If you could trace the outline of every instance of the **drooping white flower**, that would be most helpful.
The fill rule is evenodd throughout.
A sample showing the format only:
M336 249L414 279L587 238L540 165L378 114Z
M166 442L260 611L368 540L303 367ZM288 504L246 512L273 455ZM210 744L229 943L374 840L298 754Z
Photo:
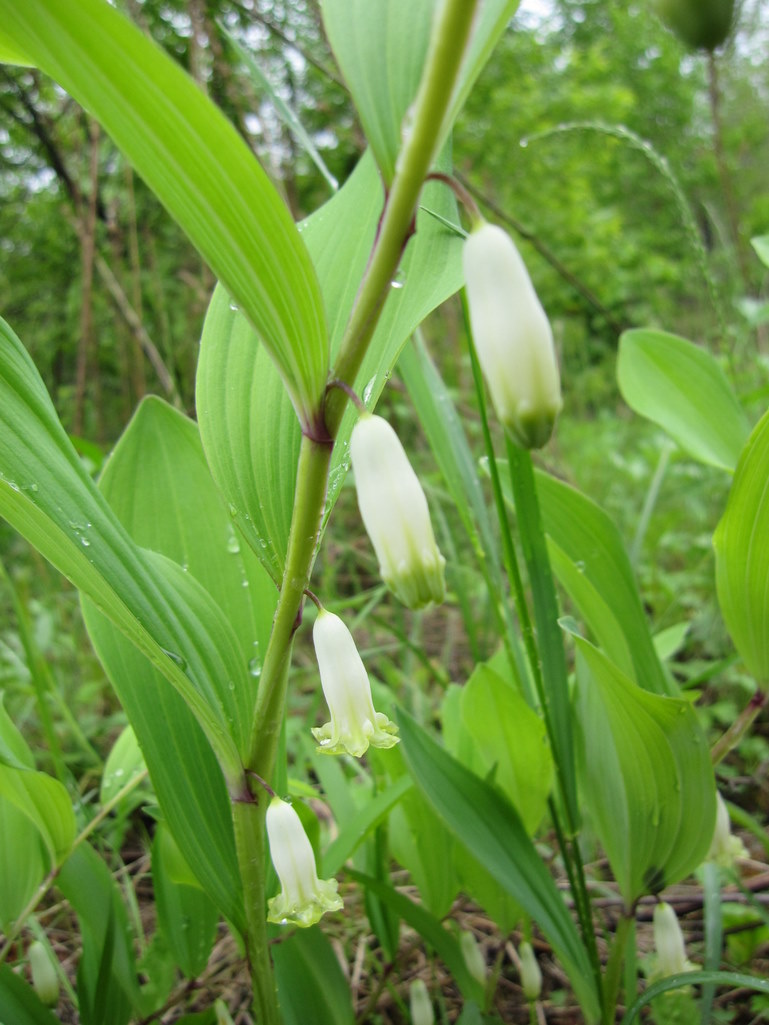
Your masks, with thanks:
M482 951L473 933L469 930L463 930L460 934L460 947L465 964L469 972L481 986L485 986L487 979L487 968Z
M383 713L375 712L369 678L350 631L339 617L321 608L313 628L313 638L323 691L331 716L330 722L312 730L322 752L332 754L348 753L356 757L362 756L369 747L389 748L398 743L397 726Z
M532 946L528 941L522 941L519 947L521 985L525 996L528 1001L534 1001L538 999L541 993L542 983L542 974Z
M732 835L728 809L721 795L717 791L716 795L717 807L716 822L713 839L706 860L711 861L723 868L731 868L737 859L747 857L747 851L740 838Z
M439 605L445 598L444 559L436 544L424 491L394 430L383 418L364 412L356 424L351 437L350 452L361 516L376 553L382 578L395 595L409 608L421 608L433 602Z
M655 906L653 922L654 943L657 957L655 970L653 974L654 979L664 978L673 975L696 970L697 966L687 960L683 934L673 907L664 901Z
M328 911L341 910L343 903L337 892L336 879L320 880L317 875L313 850L297 813L293 807L276 796L271 801L266 814L266 825L271 858L281 884L281 892L268 901L268 921L278 924L292 923L302 927L312 926Z
M498 226L483 223L466 238L463 249L463 263L471 327L479 362L497 415L519 445L528 449L542 447L549 438L562 404L559 373L550 324L537 296L524 263L510 236Z
M435 1017L432 1005L426 985L421 978L417 978L410 985L409 994L410 1012L412 1025L434 1025Z
M37 996L42 1003L49 1007L55 1007L59 1000L59 980L57 972L48 950L41 941L33 941L28 948L28 955L33 987Z

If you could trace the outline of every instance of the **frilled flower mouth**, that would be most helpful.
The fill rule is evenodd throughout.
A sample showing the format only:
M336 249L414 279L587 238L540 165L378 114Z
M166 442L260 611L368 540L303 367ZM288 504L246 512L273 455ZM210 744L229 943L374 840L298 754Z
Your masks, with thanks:
M398 743L397 726L384 714L374 710L369 678L349 630L338 616L321 608L313 629L313 637L323 690L331 716L330 722L311 731L318 742L320 752L330 754L348 754L360 758L370 747L390 748Z
M338 882L334 879L324 880L318 879L313 851L296 810L288 803L274 796L267 811L266 825L272 861L281 884L281 892L268 901L268 921L277 924L294 924L301 927L309 927L317 923L326 912L340 910L344 905L337 892Z

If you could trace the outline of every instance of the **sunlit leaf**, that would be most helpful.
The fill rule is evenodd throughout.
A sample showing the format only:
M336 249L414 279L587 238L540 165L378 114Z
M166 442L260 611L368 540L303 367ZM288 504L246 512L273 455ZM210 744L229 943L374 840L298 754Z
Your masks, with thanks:
M47 849L52 864L57 865L70 850L76 833L75 818L71 800L64 786L57 780L41 772L27 769L16 769L0 763L0 796L11 802L36 827Z
M306 1025L311 1022L315 1025L353 1025L355 1018L350 997L349 983L343 974L335 953L329 941L318 927L297 930L289 937L274 946L273 953L275 972L282 1015L285 1025Z
M40 884L49 866L39 830L30 818L5 797L0 797L0 930L7 932Z
M763 689L769 684L769 488L769 412L756 425L740 458L725 511L714 535L717 592L722 614L737 649L749 670Z
M618 382L625 400L632 409L661 426L689 455L702 462L728 470L733 470L749 432L748 421L725 374L716 360L705 350L678 336L651 329L635 329L623 333L620 342L617 370Z
M0 1020L15 1025L60 1025L60 1021L42 1004L30 986L6 964L0 964Z
M751 244L762 263L767 267L769 267L769 235L752 237Z

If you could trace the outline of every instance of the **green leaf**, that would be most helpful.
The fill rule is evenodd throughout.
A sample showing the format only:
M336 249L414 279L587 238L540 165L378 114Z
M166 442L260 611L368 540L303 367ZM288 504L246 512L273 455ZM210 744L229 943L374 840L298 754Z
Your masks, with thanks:
M284 1025L306 1025L311 1022L315 1025L354 1025L355 1017L351 1002L349 985L343 974L333 948L318 926L308 929L297 930L289 937L273 947L273 956L279 999Z
M769 235L752 237L751 244L762 263L767 267L769 267Z
M397 155L401 147L404 119L416 95L422 75L436 5L434 1L415 4L409 0L323 0L322 10L325 29L334 54L351 91L368 141L386 183L392 182ZM518 0L490 0L482 5L476 21L443 132L445 137L496 42L518 5Z
M460 843L464 845L537 923L552 946L567 972L587 1022L596 1023L599 1016L599 1001L587 954L561 896L529 837L517 812L501 794L462 766L438 745L413 719L401 712L398 717L405 759L417 785Z
M130 930L120 891L107 865L87 843L82 843L63 865L56 884L76 912L82 938L83 950L78 971L78 989L93 1016L115 1025L128 1021L132 1011L141 1004Z
M0 797L0 931L7 932L41 883L49 865L41 840L40 831L29 816L15 806L10 800ZM0 1012L0 1021L4 1020Z
M169 830L161 823L156 831L152 849L152 877L159 925L164 931L175 962L187 978L194 979L202 972L208 961L216 936L219 914L213 902L199 886L178 881L179 871L178 863L183 858Z
M633 410L662 427L690 456L704 463L733 471L749 431L749 424L728 380L717 361L705 350L678 336L651 329L636 329L624 332L620 340L617 374L620 389L625 400Z
M144 401L111 455L99 487L127 530L140 543L177 561L186 571L172 564L178 577L200 582L215 598L228 623L229 645L234 655L221 687L228 692L228 706L238 718L242 741L247 737L262 653L266 648L277 592L253 552L239 542L228 511L211 478L195 424L156 398ZM163 686L152 666L86 603L84 607L87 628L139 739L161 807L176 840L200 882L228 918L239 926L243 924L243 909L228 795L218 767L192 716L173 692ZM235 703L229 685L235 685Z
M544 723L509 682L485 664L479 664L474 670L462 691L461 700L462 722L475 743L475 755L482 768L482 776L492 774L494 780L515 807L528 834L532 835L545 814L553 777L553 760L549 749Z
M740 655L762 689L769 685L769 565L769 492L766 487L769 476L769 412L761 419L752 433L739 461L724 514L714 534L717 594L724 620Z
M618 529L606 512L585 495L549 474L536 472L537 488L554 571L609 658L646 690L663 694L676 694L677 688L662 666L654 648L632 568Z
M15 1025L60 1025L59 1021L40 1001L29 985L6 964L0 964L0 1021Z
M229 732L228 716L234 715L235 694L229 693L228 683L241 668L230 625L202 587L175 565L133 543L93 483L60 424L41 379L21 343L4 322L0 320L0 513L64 574L146 655L181 695L205 731L225 771L234 777L240 773L240 758Z
M231 296L258 331L264 345L276 363L301 420L312 425L323 396L328 368L328 341L320 289L311 262L288 211L243 139L192 79L171 58L104 0L79 0L75 6L65 0L0 0L0 21L13 45L25 52L97 118L194 243Z
M100 802L105 805L116 796L123 787L138 775L146 769L144 758L133 728L129 725L122 731L112 747L105 763L100 788Z
M655 893L685 877L701 863L711 843L715 821L715 787L708 745L691 704L686 700L654 695L637 686L590 643L575 635L578 654L577 712L583 740L584 799L627 907L645 893Z
M64 786L57 780L43 773L27 769L17 769L0 764L0 795L8 800L33 823L45 843L52 865L57 865L69 853L76 834L76 822L70 798Z
M231 508L236 524L277 583L281 580L291 517L301 431L276 373L249 324L230 304L224 289L218 288L212 297L203 330L197 376L196 403L202 441L213 476ZM422 210L418 216L416 236L409 242L396 285L389 298L355 384L369 407L374 406L408 336L426 315L461 286L461 239ZM366 153L342 189L301 225L302 235L313 258L330 315L332 352L335 356L370 253L382 207L382 189L372 157ZM342 422L332 458L326 514L330 512L347 472L349 437L357 414L349 408ZM422 197L425 205L456 220L456 204L449 190L435 182L427 184Z

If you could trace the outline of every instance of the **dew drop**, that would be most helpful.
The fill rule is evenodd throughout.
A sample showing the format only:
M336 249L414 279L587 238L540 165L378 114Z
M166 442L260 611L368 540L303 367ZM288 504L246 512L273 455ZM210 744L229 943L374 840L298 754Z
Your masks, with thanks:
M233 532L228 536L227 543L227 551L232 554L238 554L240 551L240 545L237 537Z
M80 542L83 547L89 547L90 545L90 541L87 537L83 536L80 537Z
M162 648L163 653L183 671L185 671L187 667L186 660L180 655L167 649Z
M238 312L239 310L239 306L234 301L230 300L229 305L229 309L234 312Z
M391 287L394 289L402 289L405 284L405 276L403 271L399 270L395 275L391 282Z
M527 148L529 143L527 138L525 137L524 137L519 140L519 146L522 148Z
M252 677L257 678L261 675L262 670L262 666L260 660L255 657L249 661L249 672Z

